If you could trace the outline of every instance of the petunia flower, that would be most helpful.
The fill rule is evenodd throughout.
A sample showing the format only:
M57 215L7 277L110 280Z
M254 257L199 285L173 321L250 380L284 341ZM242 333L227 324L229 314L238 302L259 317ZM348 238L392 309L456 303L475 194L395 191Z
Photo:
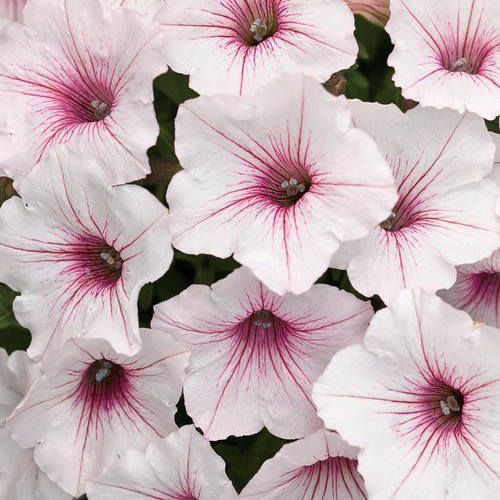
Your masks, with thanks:
M150 170L146 150L155 143L159 131L152 103L153 99L152 79L166 70L160 50L162 42L160 27L150 19L128 9L103 9L100 0L85 0L84 10L80 0L31 0L24 11L24 25L10 23L0 38L0 104L7 121L7 130L14 138L7 151L2 151L2 165L19 187L27 174L58 144L67 144L75 151L83 155L94 154L103 160L96 174L109 185L122 183L144 177Z
M492 325L500 329L500 250L497 250L488 258L474 264L464 265L457 267L457 279L454 285L448 290L443 290L439 291L439 295L447 302L459 309L466 311L474 320Z
M253 94L258 88L276 77L298 73L308 75L324 82L336 71L350 67L355 61L358 49L354 36L354 23L353 16L343 0L236 0L178 0L169 3L161 10L156 18L164 28L165 34L164 50L167 64L177 72L190 74L190 86L202 95L225 94ZM287 87L285 83L282 89L286 92Z
M359 470L364 479L370 500L403 500L476 498L483 500L497 500L500 489L500 441L497 436L500 425L500 367L497 359L500 348L500 331L490 327L474 327L472 319L465 313L454 309L436 296L419 291L404 290L393 305L378 312L371 322L363 345L350 346L334 356L330 364L314 386L313 395L319 414L328 428L334 428L352 445L363 449L359 456Z
M12 437L23 447L34 447L34 458L40 469L63 489L74 496L84 494L84 481L99 475L129 448L144 449L152 439L165 436L176 429L174 421L175 407L181 393L188 354L186 348L164 333L142 330L142 350L132 358L117 354L106 341L98 340L70 340L61 348L51 353L43 362L43 374L7 421L6 425Z
M390 17L389 0L346 0L347 4L353 13L361 15L370 21L382 27L384 27Z
M90 500L144 500L158 499L173 500L236 500L238 496L226 475L224 462L212 449L209 442L195 430L194 426L185 426L162 440L154 440L145 451L128 450L123 457L103 474L92 482L87 483L87 493Z
M167 192L174 246L183 252L195 254L206 253L225 258L234 253L235 259L249 268L268 287L278 294L305 292L326 269L340 242L362 237L374 226L388 217L396 196L391 172L372 140L367 134L352 127L350 111L346 99L332 96L310 77L294 76L284 81L278 80L263 88L253 97L205 96L189 101L181 106L176 121L176 152L184 169L173 177Z
M245 487L239 496L241 500L359 500L367 500L363 479L357 470L357 449L350 446L336 433L320 430L315 433L293 443L287 444L272 458L266 461L261 468Z
M500 114L500 31L500 3L496 0L392 0L390 4L391 16L386 28L395 47L387 62L395 68L394 79L396 85L400 86L405 97L419 102L424 106L440 108L448 107L461 112L470 111L491 120Z
M18 22L22 22L24 5L26 4L27 0L0 0L0 16Z
M4 350L0 348L0 467L0 499L5 500L25 500L29 499L46 500L71 500L71 496L64 492L55 484L50 481L45 474L38 469L33 459L33 450L20 448L18 444L10 438L7 431L3 426L4 419L8 417L26 394L40 374L39 365L29 359L26 353L22 351L16 351L9 357Z
M479 322L484 322L500 329L500 250L496 250L491 256L476 263L457 266L457 279L454 285L448 290L442 290L437 293L447 302L459 309L465 310L474 319ZM488 177L500 187L500 134L490 133L496 146L496 154L493 169ZM497 214L500 218L500 194L497 200Z
M240 436L256 433L265 426L275 435L286 438L301 437L322 427L309 394L314 383L336 351L352 343L360 342L373 314L371 305L356 298L350 294L328 285L314 285L310 291L300 296L288 295L282 297L271 292L244 267L211 286L193 285L179 295L156 306L152 327L171 334L178 340L191 346L192 353L184 389L186 409L196 424L210 440L224 439L230 435Z
M390 217L372 230L368 236L357 241L344 243L341 251L333 256L332 267L347 268L353 286L367 297L378 293L385 302L392 302L402 289L420 287L431 292L452 286L456 278L455 266L487 257L500 245L499 220L495 212L498 189L492 181L483 179L493 167L494 147L482 119L471 114L461 115L451 110L437 110L418 107L404 114L395 107L351 101L356 126L372 134L393 171L399 196Z
M119 353L134 354L139 348L137 301L140 289L145 283L159 279L168 268L173 255L170 243L166 208L145 189L130 185L108 188L92 173L101 165L97 161L71 155L66 149L52 153L24 186L22 199L14 196L0 207L0 280L21 293L14 301L14 311L19 322L31 330L33 341L28 351L31 357L40 358L50 349L60 346L70 337L94 337L103 335Z

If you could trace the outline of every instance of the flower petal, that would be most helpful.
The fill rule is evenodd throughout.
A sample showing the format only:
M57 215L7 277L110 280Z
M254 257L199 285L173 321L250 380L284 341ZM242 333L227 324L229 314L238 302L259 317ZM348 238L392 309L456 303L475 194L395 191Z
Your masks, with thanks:
M192 346L192 354L184 391L186 407L189 414L210 440L224 439L230 435L245 435L257 432L265 426L275 435L286 438L301 437L318 429L320 425L309 395L312 385L335 352L345 346L360 341L372 314L371 306L334 287L323 285L314 285L309 292L299 296L289 295L281 297L269 291L245 268L236 271L210 288L194 284L178 296L156 306L152 326L172 334L175 338Z

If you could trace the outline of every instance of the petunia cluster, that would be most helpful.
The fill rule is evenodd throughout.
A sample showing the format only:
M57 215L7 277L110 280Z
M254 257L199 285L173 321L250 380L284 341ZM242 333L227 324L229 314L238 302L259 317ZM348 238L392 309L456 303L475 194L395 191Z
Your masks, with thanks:
M0 201L0 284L13 290L12 314L32 337L26 352L0 349L0 500L66 500L86 494L89 500L422 500L498 500L500 481L500 136L497 132L500 112L500 3L496 0L12 0L0 0L0 173L12 186L12 196ZM354 34L365 22L387 32L394 46L387 60L404 101L387 105L353 98L352 77L366 57ZM231 262L203 281L198 274L174 294L154 294L154 281L173 279L179 262ZM221 452L240 438L273 435L274 453L238 457L255 472L241 484L237 466ZM172 75L187 75L192 98L167 110L161 85ZM154 169L166 162L176 173L160 183ZM139 314L140 292L152 295L149 314ZM171 134L171 158L154 146Z

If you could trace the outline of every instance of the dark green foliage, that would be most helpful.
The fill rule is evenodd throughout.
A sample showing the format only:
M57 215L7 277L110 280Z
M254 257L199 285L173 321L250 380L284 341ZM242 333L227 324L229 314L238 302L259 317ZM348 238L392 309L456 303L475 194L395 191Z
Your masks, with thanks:
M238 493L259 469L266 459L273 457L285 443L289 442L274 436L264 429L257 434L238 438L230 437L223 441L211 442L213 449L226 461L226 473L233 483Z

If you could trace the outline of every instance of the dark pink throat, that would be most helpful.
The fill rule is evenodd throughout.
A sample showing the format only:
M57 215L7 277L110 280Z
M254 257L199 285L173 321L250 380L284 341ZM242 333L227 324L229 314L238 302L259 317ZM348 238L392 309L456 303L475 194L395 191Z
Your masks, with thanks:
M495 303L499 295L500 287L500 274L497 272L491 271L493 272L484 272L471 275L471 280L473 289L472 291L474 295L479 294L482 296L484 301L489 303L493 298Z
M458 74L463 73L471 75L478 75L488 71L488 68L495 67L495 53L498 49L498 36L495 31L485 27L477 26L475 35L467 37L456 33L452 28L442 33L441 44L436 41L435 52L435 57L440 67L450 72Z
M398 414L402 417L401 430L406 437L412 435L419 442L423 442L427 439L438 444L446 445L449 441L458 439L468 431L465 425L467 410L467 397L461 390L457 389L438 379L429 378L424 384L414 383L412 389L401 392L407 396L414 396L415 400L410 400L406 403L407 409Z
M267 309L263 308L255 311L246 318L232 328L230 334L234 340L240 347L252 345L255 353L263 349L279 350L281 349L286 350L294 335L294 331L288 323L277 316Z
M407 228L425 225L427 221L431 220L437 216L430 210L425 208L417 196L414 197L406 195L402 195L393 209L393 211L389 217L380 224L380 227L385 230L391 232L397 232Z
M251 314L251 315L246 321L250 327L254 327L266 329L271 328L280 320L274 316L272 312L266 309L262 309Z
M68 248L63 249L65 253L64 260L68 263L67 272L79 274L86 283L106 289L114 285L121 277L124 263L119 251L98 237L87 234L77 236L79 239Z
M137 373L127 365L122 365L103 357L85 364L71 373L75 381L74 389L66 398L72 401L72 409L77 415L80 430L88 437L91 433L94 438L98 438L105 430L106 425L111 425L112 419L118 417L122 422L135 426L137 418L144 419L143 411L145 410L141 403L141 399L134 381Z
M118 251L104 243L101 247L97 247L92 254L92 263L94 275L95 277L109 282L114 283L121 277L123 261Z
M243 1L235 0L225 0L222 4L226 7L231 24L231 29L236 36L244 45L250 46L256 46L270 38L278 32L280 23L281 0L247 0Z
M465 398L460 391L446 385L443 385L430 389L430 396L427 403L430 411L434 413L436 417L438 425L447 429L453 428L453 430L461 426L462 422L463 410Z
M105 359L100 359L91 364L88 369L85 376L87 386L92 387L96 394L101 394L110 401L113 397L115 391L119 390L126 377L124 369L119 365Z
M259 175L259 185L258 190L263 198L274 205L280 207L290 207L295 205L310 191L312 184L312 180L308 173L307 169L302 167L288 166L288 168L274 168L268 173Z

